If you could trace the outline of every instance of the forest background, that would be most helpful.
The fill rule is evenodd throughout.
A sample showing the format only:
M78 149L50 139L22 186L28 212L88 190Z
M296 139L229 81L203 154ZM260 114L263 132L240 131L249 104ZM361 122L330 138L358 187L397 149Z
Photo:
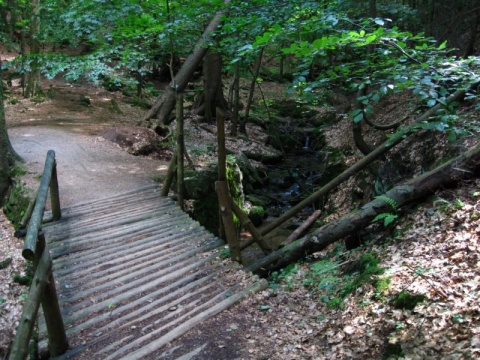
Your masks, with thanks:
M1 61L7 73L2 85L8 89L10 80L20 79L25 97L41 99L49 95L47 89L42 89L42 78L62 76L67 81L90 81L115 91L130 93L140 103L149 103L155 96L161 100L176 84L186 84L190 79L172 81L173 86L160 89L159 84L171 81L196 49L210 50L204 64L204 85L192 109L205 117L207 122L219 105L232 112L232 136L246 132L251 101L245 100L246 108L232 107L236 85L232 80L232 95L224 102L222 79L246 78L251 80L251 88L261 88L262 81L277 81L285 84L288 96L300 105L331 106L346 99L355 105L343 112L348 114L359 153L368 154L375 150L375 145L366 143L360 126L371 126L379 103L399 94L408 94L410 120L430 109L436 110L425 121L414 122L397 119L391 123L374 124L386 131L391 142L418 133L432 135L440 131L443 140L464 146L476 143L477 120L476 85L478 83L480 4L476 1L196 1L194 7L187 1L4 1L0 3L1 34L4 49L19 55L10 61ZM382 327L381 337L371 337L375 346L367 346L373 351L393 356L418 351L407 346L412 334L439 326L444 330L450 323L469 335L457 341L441 339L440 343L449 343L450 353L472 354L478 350L478 317L469 306L452 311L443 328L432 319L433 326L426 326L427 318L412 320L410 309L395 310L394 302L408 280L380 291L376 280L379 273L366 273L369 281L347 285L339 281L330 260L345 259L335 252L327 254L328 262L313 266L309 262L288 268L275 277L285 280L288 273L330 274L333 282L325 282L307 276L298 283L287 281L288 286L318 285L323 303L337 311L354 306L349 296L362 288L363 296L370 291L369 305L378 311L378 303L389 304L393 321ZM0 109L0 189L3 195L11 183L11 169L16 157L8 141L3 108ZM446 301L450 295L433 278L431 265L405 265L415 279L423 279L429 285L412 293ZM474 222L476 217L476 203L463 198L458 205L453 199L435 203L435 209L448 213L448 219L463 215L452 215L452 212L470 211L468 218ZM171 123L171 110L163 113L153 106L141 122L160 134ZM371 248L366 253L349 255L362 276L362 268L376 267L378 254L372 259L372 253L382 252ZM390 235L408 227L394 222L398 219L396 205L391 205L395 211L383 212L377 220L390 227ZM345 324L331 327L329 339L361 336ZM431 344L423 336L422 351L432 357L443 351L439 343ZM478 277L474 272L465 279L452 279L451 284L476 284ZM256 108L268 113L273 100L263 97ZM375 182L378 195L395 185ZM213 19L218 18L212 33L202 36ZM305 331L327 326L322 318ZM338 342L326 342L338 351L346 351ZM460 99L451 100L458 90L468 89ZM362 341L367 341L369 331L361 332ZM448 257L457 256L461 252L452 250ZM317 350L323 345L311 340ZM471 245L476 252L478 245L475 240ZM438 157L429 165L442 162ZM382 263L393 263L382 256ZM352 268L341 270L345 273L352 273ZM473 297L474 286L467 293ZM270 305L261 304L267 312ZM464 259L471 266L472 258ZM473 229L476 225L461 225ZM371 305L373 295L376 305Z

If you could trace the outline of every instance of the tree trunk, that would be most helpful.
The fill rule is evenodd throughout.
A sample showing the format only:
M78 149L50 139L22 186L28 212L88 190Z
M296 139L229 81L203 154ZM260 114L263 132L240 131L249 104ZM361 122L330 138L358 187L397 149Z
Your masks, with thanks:
M177 127L176 131L177 143L177 193L178 197L177 199L177 203L182 210L184 210L184 146L185 148L184 139L184 126L183 103L183 94L179 93L177 96L176 113L176 123Z
M162 125L170 123L170 115L175 107L176 97L176 91L183 92L187 86L188 82L204 57L207 53L209 49L207 45L211 39L214 31L221 22L224 13L220 10L215 16L203 33L196 45L193 52L186 60L173 80L167 88L164 93L155 103L142 120L142 122L150 122L150 120L154 118L158 119L153 124L153 128L156 129L162 126ZM231 0L226 0L225 3L227 3Z
M234 64L234 71L233 94L233 111L231 127L230 135L236 138L238 127L239 118L240 100L240 89L239 85L240 69L240 65L238 61Z
M3 91L3 81L1 59L0 61L0 206L4 205L3 204L4 198L11 184L11 180L10 171L11 165L9 159L9 146L11 146L8 137L5 114L4 108Z
M224 111L228 110L228 105L223 93L222 74L222 59L220 53L210 51L204 58L203 72L204 78L204 87L203 96L198 103L194 105L197 108L193 111L197 114L204 115L206 123L213 123L214 115L217 107Z
M30 41L29 46L30 47L29 51L30 55L34 55L30 66L31 68L30 72L27 74L25 94L24 94L26 98L32 97L38 94L41 90L41 77L37 57L40 51L40 44L37 38L37 34L39 33L40 29L40 7L39 0L33 0L32 3L32 11L30 25L30 32L29 37Z
M11 169L15 164L16 161L23 162L23 160L14 150L8 136L4 107L3 88L3 81L2 62L0 57L0 208L3 204L5 195L7 194L9 188L12 183L11 173Z
M311 254L322 250L331 244L343 238L368 226L377 215L391 211L391 205L382 198L378 198L365 205L358 210L346 215L339 219L323 226L311 234L288 245L261 259L248 267L250 271L266 273L282 268ZM438 189L448 186L474 176L480 171L480 143L458 157L431 171L411 180L405 184L396 186L383 196L396 203L399 208L407 203L415 201L430 195Z
M263 56L264 48L261 48L259 55L255 64L254 75L252 81L250 85L249 95L246 106L244 118L241 122L239 131L244 134L246 134L246 123L248 122L249 112L252 104L255 87L259 73L262 61Z

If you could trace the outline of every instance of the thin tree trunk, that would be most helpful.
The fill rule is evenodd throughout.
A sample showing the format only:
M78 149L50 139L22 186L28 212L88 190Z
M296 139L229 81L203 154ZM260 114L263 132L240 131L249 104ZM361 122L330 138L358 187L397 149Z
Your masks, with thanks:
M240 102L240 89L239 85L240 69L240 65L238 61L234 64L234 71L233 94L233 113L231 127L230 135L236 138L238 131L239 114Z
M220 11L215 16L203 33L196 45L193 52L186 60L175 77L167 88L164 93L155 103L142 120L142 122L148 122L154 118L158 119L153 124L154 129L164 124L170 123L170 115L175 107L176 95L176 90L183 92L194 72L200 64L202 60L209 50L208 44L212 37L213 32L221 22L224 12ZM225 0L225 4L231 1L229 0Z
M261 48L261 49L255 64L254 74L250 87L249 94L246 106L244 118L241 122L239 131L244 134L246 134L246 124L248 121L249 114L253 99L254 92L262 61L263 56L264 48Z
M377 198L355 211L318 229L311 234L288 245L266 256L248 267L250 271L266 273L282 268L311 254L322 250L331 244L343 238L368 226L377 215L391 211L391 206L389 202L393 201L400 207L407 203L413 202L430 195L438 189L463 181L467 178L475 176L480 170L480 143L458 157L431 171L411 180L405 184L397 186L385 193L384 198L389 198L388 202L381 198Z
M184 210L184 146L185 148L184 139L184 128L183 105L183 94L179 93L177 97L176 111L177 143L177 195L178 193L177 203L182 210Z
M11 167L8 156L10 143L8 137L5 114L4 108L3 91L3 81L1 59L0 60L0 206L4 205L3 204L4 198L7 193L11 183L10 169Z
M40 29L40 4L39 0L33 0L32 3L32 12L30 26L30 35L29 33L30 41L29 48L29 53L34 55L30 66L31 70L27 76L26 82L25 97L29 98L34 96L38 94L41 90L41 77L37 57L40 51L40 44L37 38L37 34L39 33Z

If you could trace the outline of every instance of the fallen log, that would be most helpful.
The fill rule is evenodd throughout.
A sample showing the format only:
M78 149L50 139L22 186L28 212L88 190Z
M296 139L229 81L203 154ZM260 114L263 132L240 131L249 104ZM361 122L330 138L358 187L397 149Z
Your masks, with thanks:
M282 242L281 246L285 246L289 244L301 236L321 215L321 210L315 210L305 221L305 222L300 225L297 229Z
M296 241L260 259L246 268L251 271L263 274L282 268L311 254L322 250L332 243L342 239L353 232L357 232L371 224L373 219L379 214L391 212L390 202L394 201L398 208L405 204L418 200L431 194L440 188L473 177L480 172L480 143L455 158L431 171L413 179L402 185L396 186L381 197L376 198L359 209L323 226L311 234ZM388 203L385 199L390 200Z

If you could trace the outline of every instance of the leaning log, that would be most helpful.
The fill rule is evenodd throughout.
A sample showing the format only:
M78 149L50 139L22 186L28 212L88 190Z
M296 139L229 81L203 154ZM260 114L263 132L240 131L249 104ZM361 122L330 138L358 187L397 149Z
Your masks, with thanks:
M170 115L175 107L177 92L183 92L194 73L209 50L209 46L207 46L212 38L215 30L222 20L224 12L219 10L205 30L197 43L192 54L188 56L186 60L176 75L163 94L154 104L144 117L141 122L148 122L150 119L157 118L157 122L153 127L154 129L163 124L168 124L169 122ZM225 3L227 3L231 0L226 0Z
M381 198L380 196L358 210L348 214L337 220L323 226L311 234L296 241L276 251L248 266L249 270L264 274L282 268L311 254L322 250L331 244L343 238L368 226L377 215L391 211L391 205ZM480 143L458 157L431 171L413 179L402 185L397 186L385 193L385 197L396 202L398 207L430 195L438 189L472 177L480 172Z

